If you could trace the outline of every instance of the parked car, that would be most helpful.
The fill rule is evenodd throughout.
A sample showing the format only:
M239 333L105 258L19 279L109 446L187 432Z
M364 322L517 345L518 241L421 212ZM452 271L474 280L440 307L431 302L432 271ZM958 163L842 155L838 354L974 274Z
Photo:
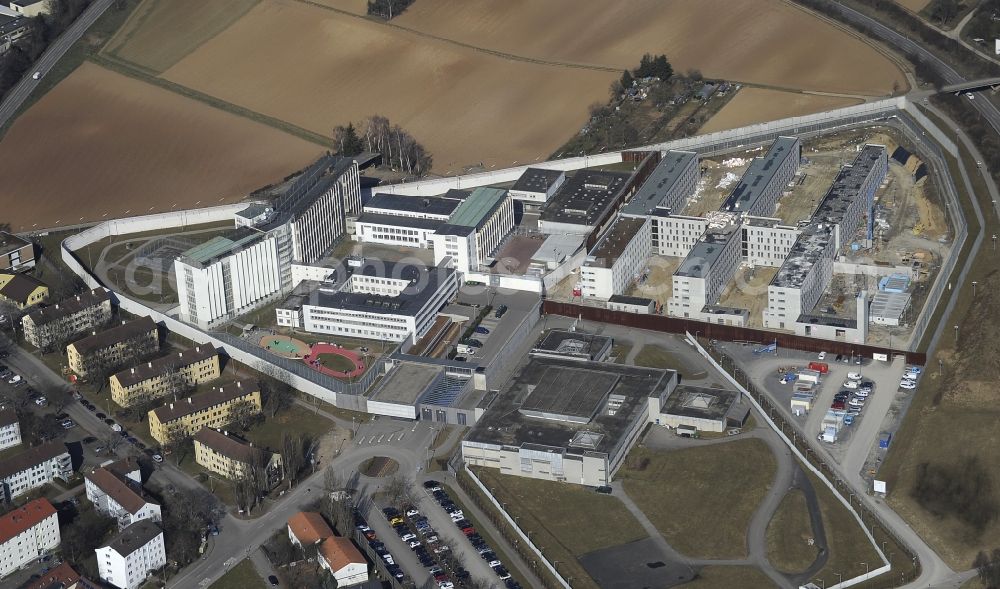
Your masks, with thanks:
M123 429L121 425L113 422L111 425L111 429L116 432L122 433Z
M864 403L864 401L865 400L856 398L849 401L848 404L854 407L863 407Z
M845 407L845 403L842 401L836 401L831 404L831 409L836 410L843 410Z
M76 424L73 420L69 419L65 419L59 424L65 429L71 429L76 426Z
M605 494L611 494L612 492L612 487L608 486L599 486L594 490L598 493Z
M43 407L47 405L47 398L43 396L36 398L34 402L34 403L39 406Z
M861 373L857 372L850 372L847 376L848 379L856 381L861 381L862 377Z
M826 358L826 352L824 351L820 351L817 357L820 361L827 359Z
M268 579L269 584L273 587L275 587L279 586L279 582L278 578L274 575L270 575L269 574Z
M860 385L859 385L858 381L850 380L843 382L843 387L846 389L858 389Z
M157 463L162 463L163 461L163 457L159 453L155 453L152 455L152 459Z
M8 380L9 385L10 384L14 384L18 383L22 381L22 377L20 375L14 374Z
M480 334L488 335L491 331L489 329L483 326L480 325L475 327L474 332Z
M500 318L507 312L508 308L506 305L501 304L497 308L494 313L494 317L499 319Z
M916 383L911 381L905 381L905 380L900 383L899 388L907 390L914 390L916 387Z
M99 412L95 414L97 418L101 419L105 419L108 417L103 412Z

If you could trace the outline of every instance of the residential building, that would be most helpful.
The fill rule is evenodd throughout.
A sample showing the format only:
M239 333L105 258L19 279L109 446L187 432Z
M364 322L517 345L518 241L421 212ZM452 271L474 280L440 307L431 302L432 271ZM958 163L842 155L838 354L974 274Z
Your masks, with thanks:
M298 512L287 521L287 527L289 538L292 544L301 548L317 545L327 538L334 537L334 533L320 513L316 512Z
M798 138L781 136L774 141L765 155L752 161L723 204L720 210L754 216L768 217L774 213L778 200L797 173L801 158L801 143Z
M316 512L299 512L288 519L287 526L289 538L293 545L303 549L312 546L317 546L317 558L321 567L327 570L335 577L338 587L345 587L364 582L368 580L367 562L354 545L349 538L337 537L321 515Z
M760 217L747 217L742 226L742 256L750 266L780 267L784 263L801 231L799 228L782 224L780 220Z
M623 293L640 278L651 254L651 223L649 219L633 217L620 217L591 250L580 270L580 284L582 296L586 298L608 299L614 295Z
M345 537L333 536L325 539L320 544L317 556L320 566L330 572L336 580L338 587L347 587L368 581L368 566L367 562L350 539Z
M481 187L475 189L453 212L445 223L430 237L435 256L435 265L441 265L446 257L450 257L457 271L463 275L479 269L480 265L488 264L503 241L514 228L513 202L507 191L494 188Z
M157 324L147 316L124 322L118 325L76 341L67 346L67 360L70 370L80 377L85 377L93 371L109 373L132 361L159 351L159 336Z
M424 249L434 247L431 238L447 221L430 218L365 212L355 222L356 240L363 243L376 243L389 245Z
M162 529L151 520L145 519L137 522L122 530L106 544L96 549L97 561L100 578L120 589L136 589L142 585L150 574L166 565L166 556Z
M204 427L194 435L195 463L230 480L242 478L251 466L261 467L268 475L269 480L277 484L282 474L282 462L280 454L269 451L242 440L228 432Z
M111 397L120 406L127 407L171 394L184 393L195 386L213 381L221 376L221 368L220 355L212 345L202 345L147 362L131 368L127 368L111 376L109 380Z
M22 440L19 422L17 415L13 407L0 406L0 450L2 450L21 444Z
M32 17L51 12L50 0L10 0L9 6L11 10L28 17Z
M0 273L0 300L14 306L18 309L22 310L46 301L49 295L49 289L45 284L33 277L23 274Z
M690 197L694 194L700 174L698 153L672 150L664 153L660 161L649 176L623 208L621 214L631 216L644 216L652 214L655 210L660 209L679 213L684 207Z
M665 209L656 209L651 216L651 228L652 250L655 255L677 257L686 257L707 229L709 222L707 218L676 215L672 215Z
M566 171L528 167L509 190L510 198L521 201L528 205L543 205L555 194L566 180Z
M101 589L100 587L82 576L76 571L67 562L63 562L54 568L45 572L40 573L41 576L20 587L20 589Z
M335 270L330 284L321 285L304 283L276 309L276 319L279 326L298 328L308 332L397 342L409 340L415 343L430 329L438 312L457 292L459 285L456 270L445 266L427 267L413 264L383 262L379 260L350 259Z
M247 410L256 414L262 410L260 387L254 380L242 380L224 386L214 387L210 391L190 396L175 402L171 402L149 412L148 418L151 436L162 445L169 445L177 435L192 436L204 427L220 428L229 424L233 420L232 410Z
M25 17L6 14L0 14L0 55L4 54L12 48L17 40L23 37L28 31L28 26L29 22ZM0 267L3 263L3 254L0 252ZM3 247L0 247L1 252Z
M46 307L34 309L20 319L25 339L35 347L41 349L48 349L55 345L71 341L108 323L112 316L111 292L101 287L81 293Z
M106 516L117 519L119 531L139 521L146 519L161 521L161 508L158 504L144 497L142 488L139 468L137 463L131 461L132 472L123 476L118 468L102 466L94 468L84 475L86 495L97 511Z
M658 418L661 404L677 385L678 377L674 371L592 361L582 357L554 357L550 354L532 354L498 395L489 397L483 413L462 443L462 455L466 464L497 469L503 474L593 486L608 485L646 426Z
M31 501L21 507L15 509L0 517L0 578L5 577L22 567L56 549L61 542L57 512L50 502L43 497Z
M9 500L53 481L56 477L67 482L73 474L71 457L65 445L60 441L51 441L26 450L0 461L0 482L2 493L1 499Z
M35 263L34 244L15 235L7 232L0 232L0 271L5 272L18 272L29 269L34 267Z

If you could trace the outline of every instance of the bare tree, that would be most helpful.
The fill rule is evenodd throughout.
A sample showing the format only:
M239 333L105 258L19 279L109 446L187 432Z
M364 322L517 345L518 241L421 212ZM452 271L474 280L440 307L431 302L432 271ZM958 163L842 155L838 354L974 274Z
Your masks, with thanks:
M299 474L305 466L305 441L302 435L292 435L286 431L282 433L280 453L283 465L283 477L293 485L297 482Z
M239 400L232 403L229 409L229 422L237 425L245 432L256 420L259 414L255 404L247 400Z

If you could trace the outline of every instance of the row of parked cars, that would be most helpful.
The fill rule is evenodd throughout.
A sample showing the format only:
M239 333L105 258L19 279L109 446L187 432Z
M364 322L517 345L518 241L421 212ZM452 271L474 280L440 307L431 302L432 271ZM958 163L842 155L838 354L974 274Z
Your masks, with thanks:
M860 415L867 399L874 391L874 382L864 379L859 372L851 372L843 385L843 389L835 395L831 408L836 411L845 411L844 424L850 426L856 417Z
M359 512L355 514L356 527L364 536L369 546L383 561L389 574L401 582L405 582L407 578L386 547L379 539L374 531L368 526L367 522Z
M163 462L163 458L161 454L154 449L149 448L142 442L136 438L129 435L125 429L113 419L100 411L98 407L85 398L79 392L73 391L72 396L83 406L110 427L112 431L116 433L128 443L135 447L140 451L144 453L157 463Z
M922 368L914 365L908 365L905 369L898 388L905 390L913 390L916 388L919 377L922 372Z
M461 566L453 567L448 565L446 558L451 548L443 542L426 517L414 507L408 505L403 513L391 507L383 510L390 523L400 535L400 539L410 547L420 564L426 568L439 589L454 589L457 582L460 586L471 575Z
M467 538L473 548L496 574L507 589L521 589L520 584L515 580L497 557L494 551L476 530L458 505L453 502L447 492L443 490L437 481L429 480L424 483L424 488L435 500Z

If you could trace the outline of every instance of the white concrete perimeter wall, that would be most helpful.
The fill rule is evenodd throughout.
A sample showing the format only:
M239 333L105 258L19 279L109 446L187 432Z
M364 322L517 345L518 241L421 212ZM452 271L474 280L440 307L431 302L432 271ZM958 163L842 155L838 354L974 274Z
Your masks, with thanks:
M864 524L860 516L849 502L844 499L833 484L826 477L822 471L813 466L784 433L770 418L768 414L745 388L716 362L714 358L704 349L692 334L686 333L686 340L721 374L757 409L759 417L763 418L766 423L783 441L798 459L803 467L808 469L823 482L837 499L853 516L859 526L863 531L883 562L883 566L871 570L867 573L841 582L831 586L827 589L842 589L853 586L890 571L891 565L875 540L871 532Z
M913 280L914 274L913 269L909 266L885 266L866 264L860 264L848 262L835 261L833 268L834 274L845 274L873 276L882 277L897 274L901 274Z

